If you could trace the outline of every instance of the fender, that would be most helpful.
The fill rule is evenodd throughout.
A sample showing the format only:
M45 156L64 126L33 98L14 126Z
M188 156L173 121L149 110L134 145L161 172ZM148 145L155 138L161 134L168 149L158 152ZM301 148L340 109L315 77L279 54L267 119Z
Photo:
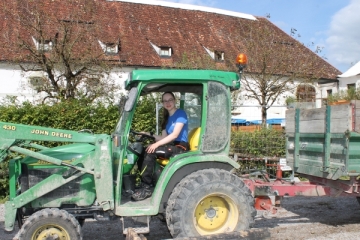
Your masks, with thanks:
M240 167L240 165L226 155L222 154L211 154L204 155L200 151L196 152L190 152L178 155L171 159L170 163L165 167L157 183L152 196L151 201L140 206L133 202L128 204L116 207L115 213L120 216L134 216L155 215L159 213L159 211L164 211L164 207L174 187L185 175L198 170L211 167L212 168L219 168L229 170Z
M240 165L232 159L226 155L222 154L203 155L200 151L198 154L190 153L191 155L182 156L176 157L165 167L154 190L153 195L152 202L153 206L159 206L156 213L165 211L166 204L169 197L176 184L185 176L192 172L207 168L217 168L227 170L229 171L234 168L238 169Z

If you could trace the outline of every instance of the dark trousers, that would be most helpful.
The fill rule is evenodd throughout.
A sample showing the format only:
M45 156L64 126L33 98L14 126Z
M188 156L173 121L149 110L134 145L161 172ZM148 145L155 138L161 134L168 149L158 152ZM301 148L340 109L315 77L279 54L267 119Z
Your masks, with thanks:
M141 177L143 182L147 184L151 185L153 181L153 175L156 159L160 158L161 159L168 159L173 156L177 154L185 152L189 150L188 144L186 143L187 144L167 145L161 146L156 149L154 153L145 153L144 159L141 165L141 173L142 173Z

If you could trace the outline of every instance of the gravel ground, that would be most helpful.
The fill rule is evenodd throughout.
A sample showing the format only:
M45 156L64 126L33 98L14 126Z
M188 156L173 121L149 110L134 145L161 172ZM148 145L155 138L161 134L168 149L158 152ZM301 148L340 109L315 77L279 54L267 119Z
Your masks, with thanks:
M259 215L256 219L254 228L263 230L270 233L270 239L292 239L323 240L354 239L360 239L360 208L356 198L344 197L297 197L293 198L287 198L283 199L281 208L278 215L270 219L264 218ZM100 240L125 239L122 233L121 225L121 221L110 221L100 222L87 220L83 228L83 240ZM165 223L158 218L153 216L150 227L151 233L145 236L149 240L170 239L171 237ZM14 232L9 234L0 229L0 240L11 240L15 235L18 230L17 227ZM4 228L4 205L0 205L0 228Z

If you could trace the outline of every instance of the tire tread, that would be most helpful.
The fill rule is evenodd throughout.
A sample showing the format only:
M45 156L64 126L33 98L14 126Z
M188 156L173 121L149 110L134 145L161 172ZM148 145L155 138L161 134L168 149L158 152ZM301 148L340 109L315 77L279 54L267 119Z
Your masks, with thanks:
M244 212L242 216L242 223L237 226L235 230L244 230L251 227L254 223L254 218L256 215L256 211L254 207L254 199L250 190L239 177L227 171L220 169L203 169L190 174L181 180L175 187L169 198L166 210L166 221L170 232L173 237L194 237L192 235L199 235L196 233L191 233L191 230L185 225L192 221L187 218L183 222L181 218L183 212L189 205L188 199L193 192L200 187L206 185L206 189L210 189L216 186L225 185L226 190L238 194L239 201L242 203Z
M58 209L56 208L47 208L36 212L29 217L25 222L19 231L17 235L19 239L20 240L30 240L26 237L32 226L39 221L48 219L49 218L57 218L61 221L64 221L65 223L69 223L70 227L75 231L76 239L70 239L73 240L82 240L82 234L80 225L73 215L69 214L67 211Z

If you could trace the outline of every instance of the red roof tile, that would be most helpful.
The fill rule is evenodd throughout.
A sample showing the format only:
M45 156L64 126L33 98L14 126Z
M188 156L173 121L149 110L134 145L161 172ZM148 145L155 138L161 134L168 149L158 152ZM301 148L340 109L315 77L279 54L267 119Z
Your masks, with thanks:
M254 62L258 57L259 53L251 50L246 43L251 40L250 33L252 28L256 27L261 31L266 28L274 33L271 47L284 51L284 45L288 45L286 49L294 56L294 61L287 59L289 67L295 71L299 68L299 64L311 63L312 69L322 69L321 78L334 79L342 73L290 36L278 28L266 18L259 18L255 21L216 13L144 4L116 1L92 0L75 1L65 0L55 0L51 1L42 1L41 7L46 12L60 20L77 21L82 21L87 24L94 24L97 28L92 28L87 40L93 42L88 44L96 54L101 54L101 49L97 40L110 43L119 42L121 51L115 56L107 56L106 59L116 62L122 62L128 66L155 67L172 66L181 61L185 54L190 61L196 61L197 57L209 62L209 57L204 48L205 47L213 51L217 50L225 52L225 64L213 63L224 69L234 69L232 62L240 51L248 53L249 64L247 71L258 72L259 68ZM6 11L10 8L14 11L23 11L25 3L29 4L35 1L10 0L1 2L0 17L0 61L16 61L23 52L8 48L8 41L16 41L17 33L31 41L30 36L35 34L32 29L27 29L19 27L16 22L7 15ZM158 46L167 46L172 48L172 55L170 59L162 58L156 53L150 42ZM73 15L77 6L70 6L74 4L85 4L94 3L94 8L77 14L77 16ZM53 26L47 26L49 36L54 36L57 29ZM257 43L259 47L271 46ZM80 45L77 51L82 52ZM282 71L276 74L287 74Z

